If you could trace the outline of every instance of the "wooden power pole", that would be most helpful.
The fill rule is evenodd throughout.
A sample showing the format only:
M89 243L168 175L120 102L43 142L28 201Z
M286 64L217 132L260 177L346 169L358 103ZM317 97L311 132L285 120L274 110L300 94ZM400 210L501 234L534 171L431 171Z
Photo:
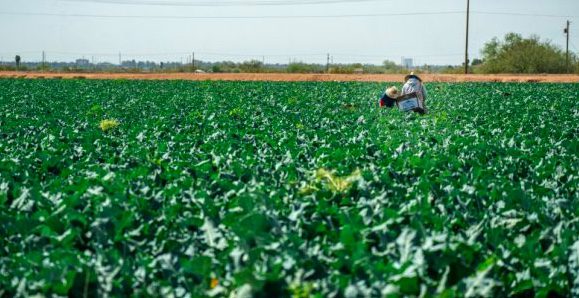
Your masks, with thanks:
M568 74L570 72L569 63L569 46L570 22L568 19L566 23L566 29L565 27L564 32L566 35L566 70Z
M466 22L466 39L465 52L464 73L467 74L468 74L468 66L469 62L468 55L469 33L469 16L470 4L470 0L467 0Z

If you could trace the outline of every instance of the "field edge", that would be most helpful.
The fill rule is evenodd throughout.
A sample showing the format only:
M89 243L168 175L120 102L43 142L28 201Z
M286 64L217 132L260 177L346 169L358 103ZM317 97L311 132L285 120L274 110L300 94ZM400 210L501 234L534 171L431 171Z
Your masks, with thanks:
M363 82L400 82L404 79L404 74L298 74L276 73L141 73L137 74L131 73L69 73L47 72L25 72L5 71L0 73L0 78L61 79L118 79L141 80L164 80L219 81L283 81L294 82L301 81L317 81L324 82L328 81ZM551 74L529 75L508 74L486 75L471 74L467 75L445 74L424 74L420 76L427 82L483 82L548 83L579 83L579 75L569 74Z

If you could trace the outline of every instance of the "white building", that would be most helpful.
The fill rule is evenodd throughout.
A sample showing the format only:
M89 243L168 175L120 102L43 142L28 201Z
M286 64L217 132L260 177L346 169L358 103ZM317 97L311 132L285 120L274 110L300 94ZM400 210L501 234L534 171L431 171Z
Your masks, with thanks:
M412 69L414 67L413 64L413 60L412 58L408 58L402 57L401 61L401 65L405 68L408 69Z
M85 58L81 59L76 59L75 65L76 64L78 66L87 66L91 63L90 62L88 59L84 59Z

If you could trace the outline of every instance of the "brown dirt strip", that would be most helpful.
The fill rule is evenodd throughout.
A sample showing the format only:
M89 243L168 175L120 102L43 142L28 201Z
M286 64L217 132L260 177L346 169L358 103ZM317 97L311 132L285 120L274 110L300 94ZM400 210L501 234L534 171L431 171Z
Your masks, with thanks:
M31 72L0 72L0 78L39 78L62 79L120 79L143 80L193 80L197 81L204 80L245 81L349 81L372 82L400 82L404 79L404 74L297 74L275 73L204 73L200 74L194 73L142 73L138 74L126 73L53 73ZM425 82L528 82L563 83L579 83L579 75L521 75L509 74L487 75L462 75L440 74L422 74L421 77Z

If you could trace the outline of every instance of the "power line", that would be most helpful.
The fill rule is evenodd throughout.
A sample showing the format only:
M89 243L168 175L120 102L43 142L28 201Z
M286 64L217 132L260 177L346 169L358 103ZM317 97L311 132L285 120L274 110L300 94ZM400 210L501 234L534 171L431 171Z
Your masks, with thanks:
M200 54L206 56L224 56L247 57L254 57L258 56L273 57L298 56L319 56L326 55L323 53L300 53L278 54L250 53L241 54L239 53L213 52L209 52L197 51L194 53ZM163 52L141 53L137 53L123 52L123 55L128 56L140 57L141 56L178 56L189 55L192 53L184 50L179 52ZM92 53L80 52L58 51L48 51L54 54L65 55L83 55L106 56L117 56L119 53ZM38 53L38 51L28 51L28 53Z
M472 11L470 12L475 14L482 15L498 15L511 16L532 17L537 17L558 18L575 18L579 17L579 16L575 15L565 15L545 14L529 13L507 12L498 12L478 11Z
M210 20L237 19L241 20L248 19L305 19L328 18L352 18L375 17L388 17L411 16L443 15L464 14L466 11L445 11L423 12L401 13L387 13L365 14L351 14L329 15L278 15L234 16L189 16L167 15L111 15L99 14L55 13L33 12L4 12L0 11L0 15L36 16L57 17L70 17L93 18L128 19L179 19L202 20ZM471 11L470 14L489 15L503 15L508 16L531 17L569 18L576 18L579 16L551 15L529 14L519 13L487 12L475 11Z
M193 6L214 7L221 6L219 7L228 6L286 6L305 5L328 4L356 3L369 2L385 1L383 0L283 0L279 1L269 0L234 1L170 1L150 0L146 1L140 0L64 0L70 2L96 3L105 4L139 5L164 6Z
M564 32L566 35L566 68L568 74L570 72L569 65L569 44L570 26L570 22L568 19L566 23L566 29L565 27Z
M469 22L470 6L470 2L471 1L467 0L466 23L466 36L465 53L464 72L464 74L468 74L468 66L469 62L468 57L469 34Z
M311 18L352 18L363 17L412 16L437 15L462 14L462 11L440 11L436 12L425 12L403 13L391 13L369 14L317 15L287 15L289 16L277 15L249 16L187 16L165 15L114 15L92 14L72 14L52 13L30 12L0 12L0 15L40 16L57 17L77 17L100 18L118 18L141 19L197 19L201 20L206 19L210 20L215 19L219 20L222 19L293 19L300 18L304 19Z
M195 53L203 57L224 57L253 58L273 58L292 57L325 58L328 53L293 53L275 54L253 53L232 53L195 51ZM47 50L45 51L37 50L39 51L25 51L3 52L0 54L5 55L10 55L18 53L42 54L43 52L48 53L53 56L87 56L98 57L121 58L119 52L101 53L58 51ZM134 58L163 57L181 58L184 56L191 57L191 52L184 51L182 52L151 53L138 53L122 52L122 57L128 59ZM394 56L400 56L400 53L367 54L361 53L336 53L330 57L338 57L342 59L353 59L376 58L385 59ZM424 54L410 55L415 58L436 57L454 57L461 56L461 53L453 53L443 54L438 53L434 54ZM196 57L195 61L200 61Z
M172 56L185 55L190 53L185 51L184 51L182 52L177 52L155 53L131 53L123 52L123 55L134 56ZM62 55L81 55L104 56L112 56L110 57L118 56L118 52L116 53L111 52L109 53L89 53L83 52L53 51L49 51L52 53Z
M225 56L248 57L285 57L289 56L312 57L325 57L328 53L299 52L279 54L255 53L247 53L213 52L195 51L195 53L207 56ZM189 55L192 53L184 50L179 52L155 52L145 53L123 52L123 56L133 56L137 57L142 56L178 56ZM65 51L45 50L47 52L58 55L78 55L101 56L109 56L114 57L118 56L118 52L103 52L99 53L89 52L75 52ZM349 58L353 57L378 58L388 56L395 56L400 54L398 53L368 54L362 53L354 53L336 52L332 54L343 58L347 57ZM461 56L462 53L455 52L457 53L432 54L423 54L411 55L414 57L448 57ZM26 53L37 54L43 52L40 50L35 51L16 51L19 53ZM14 54L11 52L2 52L1 54Z
M398 56L401 54L397 53L385 53L380 55L378 54L358 54L340 53L336 53L332 55L336 56L334 57L347 58L358 58L362 57L367 58L378 58L388 56ZM452 57L461 56L465 53L449 53L447 54L428 54L410 55L413 57Z

